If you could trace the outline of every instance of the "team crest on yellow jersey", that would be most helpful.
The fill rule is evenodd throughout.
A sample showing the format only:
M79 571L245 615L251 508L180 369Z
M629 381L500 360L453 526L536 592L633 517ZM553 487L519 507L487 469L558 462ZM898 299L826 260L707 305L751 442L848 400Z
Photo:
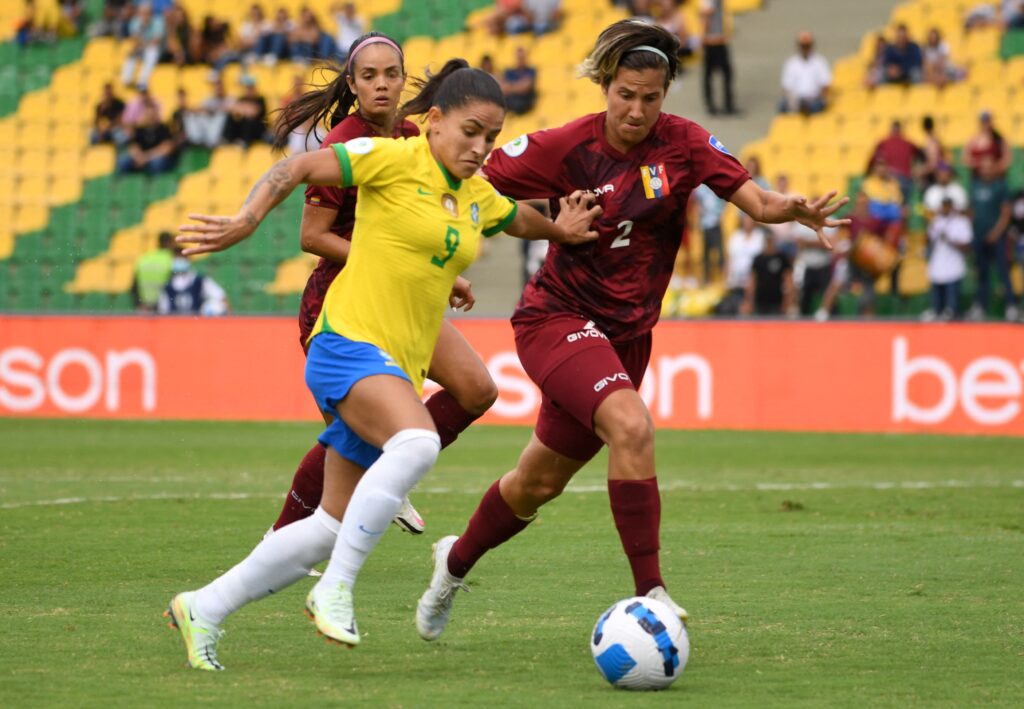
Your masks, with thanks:
M479 218L479 208L478 203L474 202L471 205L471 220L474 226L479 226L480 221Z
M441 206L454 218L458 218L459 214L457 201L455 197L449 193L445 193L441 198Z

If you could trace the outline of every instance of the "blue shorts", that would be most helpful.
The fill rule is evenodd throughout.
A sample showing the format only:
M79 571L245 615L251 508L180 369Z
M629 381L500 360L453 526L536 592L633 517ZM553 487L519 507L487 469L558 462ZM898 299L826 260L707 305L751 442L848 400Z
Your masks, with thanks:
M345 397L357 382L369 376L382 374L396 376L411 382L408 376L387 352L369 343L353 341L337 334L324 332L317 335L311 341L306 362L305 380L319 408L324 412L333 415L333 421L318 438L320 443L334 448L338 454L364 468L369 468L381 454L381 450L361 439L342 419L336 407Z

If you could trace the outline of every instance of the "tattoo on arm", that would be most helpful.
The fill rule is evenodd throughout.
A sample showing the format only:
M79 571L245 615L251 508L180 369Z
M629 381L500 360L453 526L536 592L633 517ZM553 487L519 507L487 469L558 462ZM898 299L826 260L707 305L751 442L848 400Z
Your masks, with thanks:
M262 175L250 192L243 204L248 204L253 200L261 185L267 183L270 187L270 194L272 201L272 205L277 203L283 196L289 193L294 186L290 169L291 157L275 164L272 168Z

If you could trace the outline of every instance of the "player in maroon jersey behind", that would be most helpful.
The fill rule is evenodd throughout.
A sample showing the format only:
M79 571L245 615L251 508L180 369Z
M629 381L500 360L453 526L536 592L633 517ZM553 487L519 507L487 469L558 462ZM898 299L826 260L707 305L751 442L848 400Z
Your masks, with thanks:
M596 192L603 214L595 225L599 240L582 246L551 245L544 264L527 286L512 318L518 354L526 372L542 391L543 400L534 433L514 469L495 482L485 494L462 535L442 538L435 546L433 577L417 608L417 628L422 638L433 641L445 629L454 594L468 571L489 550L511 539L535 518L540 507L559 495L575 473L607 443L609 447L608 490L614 520L634 577L635 593L663 600L685 621L688 613L667 594L659 563L660 500L655 471L653 423L638 390L650 356L651 336L679 247L690 192L703 183L763 224L796 220L814 229L828 246L821 229L846 222L829 218L846 200L831 203L834 192L811 204L804 197L764 191L715 137L691 120L660 112L667 91L678 70L678 40L660 27L626 19L605 29L580 71L599 86L607 98L607 111L575 120L561 127L521 136L494 153L483 170L498 190L512 199L547 198L557 211L557 196L579 189Z
M403 54L398 44L382 33L370 32L353 41L344 70L324 88L306 93L283 109L275 126L275 146L284 147L292 130L328 123L333 126L322 143L323 147L361 137L391 136L399 139L420 134L414 123L398 117L398 104L406 79ZM354 222L357 188L311 186L307 189L301 227L302 249L321 257L303 292L299 318L300 342L304 348L322 307L325 294L347 259ZM481 359L455 327L447 322L443 324L429 372L430 378L445 387L430 398L426 404L444 446L448 445L495 402L497 389ZM274 530L311 515L319 505L323 488L324 447L317 443L308 451L297 470ZM404 530L416 534L423 532L423 521L407 499L394 521ZM468 281L458 278L450 305L468 310L475 303ZM359 480L353 480L349 494Z

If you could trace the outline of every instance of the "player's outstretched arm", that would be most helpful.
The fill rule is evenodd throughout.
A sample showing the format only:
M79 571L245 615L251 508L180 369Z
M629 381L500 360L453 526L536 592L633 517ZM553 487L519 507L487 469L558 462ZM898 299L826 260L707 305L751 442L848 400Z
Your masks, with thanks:
M256 182L238 213L234 217L190 214L190 218L200 223L181 226L176 241L187 246L182 252L187 255L224 250L240 242L252 234L270 211L281 202L300 184L340 184L342 180L341 169L333 150L318 150L302 154L277 162Z
M812 202L802 195L780 193L763 189L752 180L748 180L731 196L730 201L758 222L767 224L796 221L814 230L822 244L831 250L832 244L823 232L825 228L842 226L850 223L850 219L831 219L832 215L849 201L848 196L833 202L838 192L833 191Z
M603 210L596 202L596 196L592 193L578 190L567 197L560 198L560 212L554 223L524 201L519 203L517 214L505 230L509 235L528 240L544 240L572 245L586 243L597 239L598 233L590 228L593 221L600 216Z

